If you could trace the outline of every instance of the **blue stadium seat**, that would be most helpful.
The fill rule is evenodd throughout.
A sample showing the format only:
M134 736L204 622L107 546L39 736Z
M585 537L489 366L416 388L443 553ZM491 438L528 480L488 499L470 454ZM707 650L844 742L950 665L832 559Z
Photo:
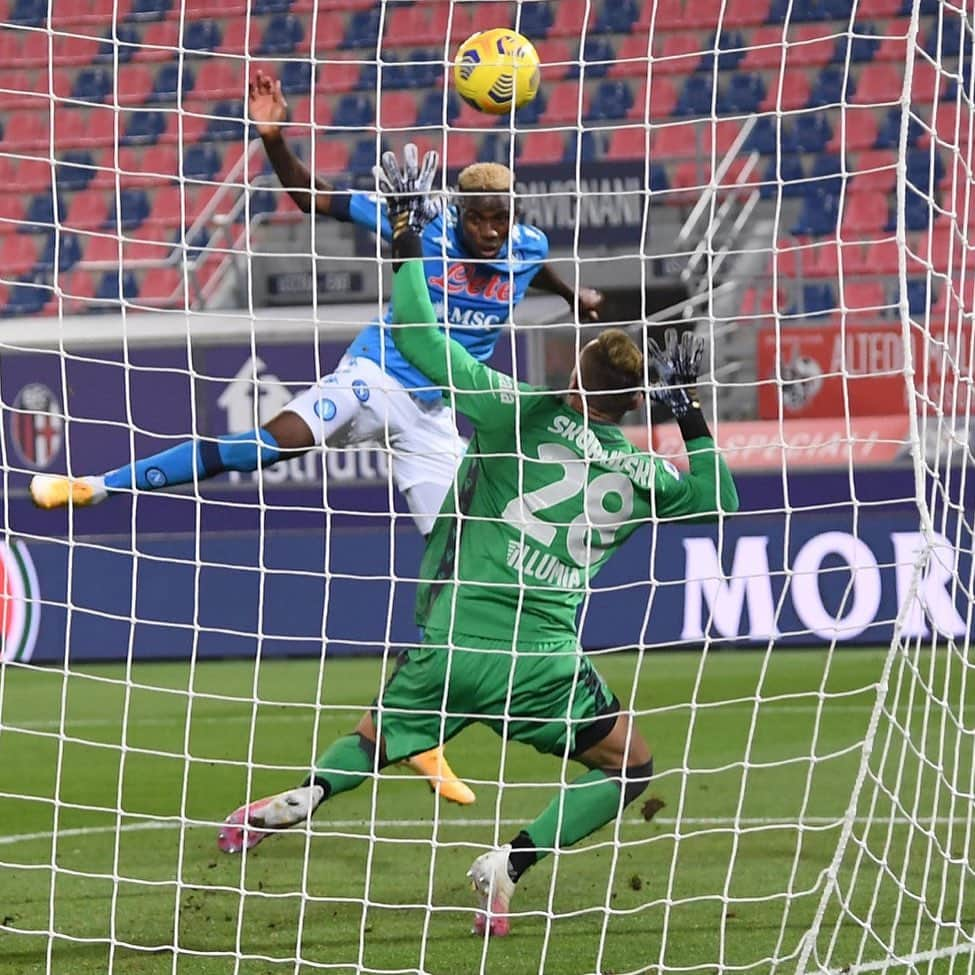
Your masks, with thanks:
M53 227L56 222L62 222L66 213L66 206L63 196L58 195L57 202L57 221L55 219L54 195L48 190L34 195L28 204L24 217L24 221L19 228L19 233L31 233L43 227Z
M215 21L207 20L187 21L184 29L182 45L187 52L206 51L212 51L219 48L222 38L222 33L219 26Z
M421 102L416 122L416 126L438 126L442 124L444 112L443 101L443 93L439 90L426 92ZM459 116L461 107L459 97L452 91L447 94L446 116L448 124L452 124Z
M212 144L198 143L189 147L185 152L183 158L183 174L187 179L209 181L214 179L222 164L221 154Z
M937 58L940 50L940 57L959 57L962 45L962 27L960 17L946 14L929 26L923 44L923 49L933 58ZM964 45L970 50L972 41L969 36Z
M373 9L358 11L349 18L345 35L339 45L340 49L376 48L378 43L380 20L380 9L377 7Z
M267 24L258 49L258 54L265 55L285 54L293 52L304 36L304 30L301 20L293 14L282 14L278 13L271 17Z
M288 12L291 6L291 0L253 0L252 7L252 14L258 15L275 13Z
M172 0L134 0L130 11L128 15L129 19L148 20L158 20L163 19L168 12L172 4Z
M104 228L110 231L118 229L125 230L131 230L139 227L148 216L150 211L150 206L147 194L142 188L130 188L122 189L117 200L113 200L110 207L108 216L104 224Z
M250 192L248 205L250 217L254 217L263 214L275 212L282 196L269 189L257 189ZM247 214L243 209L239 216L239 220L246 220Z
M520 32L525 36L536 39L541 39L546 37L554 19L548 2L538 2L522 5L520 20L518 24Z
M826 115L822 113L804 113L797 116L794 125L794 139L797 151L812 153L817 153L824 150L832 137L832 131Z
M154 144L165 130L166 126L166 120L162 112L155 110L142 110L134 112L131 116L122 139L123 144L127 145L142 144Z
M433 52L423 49L418 49L411 52L408 59L412 64L405 66L404 70L408 71L412 77L412 86L421 89L434 87L443 76L443 68L438 62L441 56L441 52Z
M47 18L48 7L47 0L16 0L10 13L8 22L17 25L40 27L45 26Z
M578 159L583 163L596 161L601 159L606 155L602 135L592 131L584 130L579 139L571 138L567 139L563 160L566 164L573 164Z
M843 161L840 154L832 153L822 153L814 160L809 173L811 181L808 185L808 190L834 196L838 196L841 192L844 178L843 171Z
M120 298L119 276L117 270L104 273L95 292L94 298L104 301L118 302ZM139 290L137 278L132 271L125 271L122 276L121 294L129 301L138 297Z
M712 92L713 76L705 74L695 74L688 77L682 90L679 95L678 100L673 112L675 116L682 117L712 114Z
M186 62L181 63L174 61L163 64L160 68L155 79L153 89L149 96L149 102L171 102L185 96L193 90L195 79L194 72Z
M85 189L95 174L93 157L90 152L83 150L72 150L62 154L60 159L56 166L56 181L60 192Z
M290 60L285 63L281 72L280 78L283 91L287 94L309 94L312 89L312 66L310 61L302 59L303 60Z
M538 124L547 106L547 98L543 89L538 93L534 99L516 111L516 117L518 126L530 126Z
M764 82L759 74L736 73L721 85L717 102L717 110L719 114L736 115L751 114L756 111L765 97L766 91Z
M839 214L839 197L828 193L819 192L814 187L807 187L803 189L801 211L796 223L791 230L792 234L801 236L830 234L835 232Z
M816 19L833 20L840 20L848 23L854 4L849 0L819 0L821 9L823 16Z
M931 195L944 176L944 163L940 155L936 152L932 155L928 149L915 149L908 149L906 163L906 179L909 184L918 188L921 193Z
M930 198L925 197L909 191L906 195L905 210L905 223L907 231L920 231L927 230L930 226L932 215L932 206ZM895 202L891 207L885 229L888 232L894 232L897 228L897 206Z
M854 75L835 65L828 65L820 73L813 86L807 106L813 108L849 102L856 88Z
M54 268L56 251L59 272L69 271L80 260L82 255L80 243L76 235L62 232L58 241L58 235L51 233L46 236L45 243L38 261L38 269L49 270Z
M141 41L141 36L138 28L130 24L118 24L117 29L118 44L113 38L111 28L104 33L95 58L98 63L115 62L116 48L119 63L127 63L131 61Z
M341 97L335 108L332 118L333 126L349 127L353 128L368 126L375 118L375 110L371 99L361 94L348 94ZM434 93L438 99L442 96L438 93Z
M633 103L633 95L631 89L626 83L619 81L605 81L600 83L594 95L586 118L590 120L615 120L625 118Z
M15 286L11 291L8 297L7 302L2 311L5 316L30 315L39 313L52 294L50 286L44 286L42 277L31 274L18 278Z
M794 198L803 196L806 177L800 156L792 154L785 154L778 158L773 157L766 165L764 172L760 193L763 198L770 199L776 199L781 189L781 195L785 198Z
M72 87L72 97L79 100L101 104L114 88L112 74L104 67L85 67L79 71Z
M798 146L793 131L786 127L780 117L768 115L759 115L743 146L743 151L747 152L754 151L769 155L782 153L786 154L798 151Z
M357 80L356 88L367 91L376 91L378 80L378 70L375 63L363 63L360 68L359 76Z
M669 182L666 168L662 163L654 162L650 164L650 170L649 174L650 180L650 188L651 192L663 192L669 190Z
M580 60L585 62L585 78L591 79L604 77L615 59L615 51L612 45L606 38L590 35L586 39L580 55ZM566 78L577 78L581 76L580 64L577 62L570 66Z
M415 87L412 67L404 64L392 56L383 54L382 87L384 91L393 90L404 90ZM359 87L365 87L361 83L361 73L360 76Z
M492 132L486 134L482 140L478 159L487 162L499 162L506 165L510 165L510 136L508 132Z
M838 37L836 42L833 57L833 61L844 65L848 59L855 63L859 63L872 61L880 44L874 25L867 23L854 23L853 36Z
M901 119L901 109L892 107L886 114L878 127L878 134L874 146L876 148L890 148L897 149L900 145ZM924 131L919 120L909 115L907 145L914 146Z
M709 49L716 47L718 52L717 58L719 71L734 71L745 56L747 43L740 31L722 30L711 34L703 48L705 51L697 67L698 71L710 72L714 70L715 54Z
M367 138L356 141L349 159L349 170L354 173L371 173L373 168L378 162L381 151L377 151L376 138Z
M787 311L787 315L802 315L806 317L817 317L829 314L837 308L837 301L831 286L827 284L807 284L802 287L797 300Z
M784 23L787 17L794 23L819 21L828 19L822 0L772 0L766 20L767 24L777 24Z
M928 297L928 285L926 280L909 280L907 283L906 294L911 315L919 318L925 316L930 306L934 304L935 298L933 288L930 303Z
M919 12L921 16L929 16L938 14L941 0L921 0ZM900 13L904 16L910 16L913 11L915 0L904 0Z
M612 0L614 2L604 3L592 31L597 34L628 34L640 11L635 0ZM530 33L525 36L539 36ZM521 31L525 32L524 24Z
M208 124L205 138L216 141L242 140L244 136L244 109L242 101L220 101L211 110L212 117Z

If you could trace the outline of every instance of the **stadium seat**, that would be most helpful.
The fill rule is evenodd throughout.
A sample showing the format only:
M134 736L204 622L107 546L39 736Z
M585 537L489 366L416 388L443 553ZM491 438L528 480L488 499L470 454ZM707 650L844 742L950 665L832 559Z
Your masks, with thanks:
M380 22L380 9L374 9L358 11L349 18L344 36L338 45L340 49L376 49L378 41Z
M871 234L876 235L883 229L887 221L889 196L884 192L878 191L850 192L846 197L841 229L843 238L847 240L863 239L863 235Z
M899 102L903 83L903 69L899 70L891 64L880 62L866 65L861 71L854 102L866 105L879 105Z
M288 60L282 67L279 79L285 94L308 94L312 89L312 64L306 60Z
M46 0L13 0L9 14L9 23L17 25L39 27L45 26L48 9Z
M790 26L787 36L786 71L793 71L803 68L820 68L832 62L835 46L835 28L828 22Z
M184 276L182 270L176 267L164 267L144 269L139 286L139 302L150 305L162 305L170 307L179 307L185 304L184 287Z
M268 14L272 13L289 12L291 5L291 0L253 0L252 9L252 14Z
M592 29L595 34L628 34L639 15L639 6L636 0L616 0L616 2L604 4L600 10ZM522 24L522 31L526 30Z
M763 69L780 70L785 49L783 44L784 34L780 26L763 26L755 29L752 33L748 44L748 48L739 66L742 71L751 71Z
M75 267L72 271L59 278L59 286L65 301L66 310L68 314L82 313L89 310L91 300L94 296L95 290L95 282L93 276L87 271Z
M315 172L328 173L341 173L348 170L350 150L347 142L342 139L330 138L317 142L315 149L314 160L308 162Z
M17 181L15 185L22 192L33 193L50 187L52 179L52 169L51 164L47 159L35 158L22 158L17 167Z
M780 79L777 75L769 81L767 95L760 107L760 111L793 111L806 107L810 98L810 80L804 71L786 71L781 78L781 93L780 89Z
M23 220L25 206L22 192L0 192L0 236L16 232L19 228L19 224ZM16 185L8 179L5 185L9 186Z
M814 108L832 105L842 104L852 99L856 91L856 81L853 75L848 73L844 69L829 65L822 70L814 84L806 107Z
M109 233L79 235L83 238L83 261L84 265L102 264L117 265L120 260L121 239L118 235Z
M589 107L589 92L580 89L580 83L576 80L569 80L557 83L550 91L546 109L541 122L547 125L558 125L576 122L581 117L585 117Z
M646 121L648 108L647 103L647 95L648 87L650 92L649 107L649 121L658 122L672 117L678 94L676 87L671 79L664 77L659 77L654 79L652 86L648 86L647 80L642 81L635 94L633 103L628 114L628 120Z
M516 110L515 116L516 120L516 124L519 129L536 125L539 123L544 114L547 104L547 97L543 88L534 99Z
M896 153L892 150L869 150L859 154L855 168L855 172L850 184L851 193L863 191L878 191L884 193L893 193L896 177Z
M633 95L628 85L622 82L605 81L600 83L592 99L586 118L595 121L624 119L633 104Z
M5 316L16 315L36 315L40 313L53 294L49 285L45 285L41 278L32 274L28 274L19 277L13 288L9 291L6 304L3 310Z
M798 151L809 153L818 153L823 151L829 143L832 137L832 131L824 113L803 113L796 117L793 130L796 147Z
M467 4L453 4L452 9L452 15L449 22L450 31L449 36L452 43L460 44L479 29L474 26L474 12ZM444 32L440 36L440 43L443 44L443 37L448 26L444 23Z
M923 318L934 303L933 295L929 294L928 281L915 279L907 282L906 294L908 302L909 313L916 318Z
M108 208L106 198L103 192L95 190L77 191L70 199L64 224L74 230L94 230L104 226L108 215Z
M804 193L805 181L806 177L800 156L795 154L784 154L777 157L773 156L766 165L762 176L761 197L768 199L775 199L780 195L785 198L802 197Z
M422 127L439 126L443 125L445 108L443 92L435 90L426 92L421 102L415 119L416 125ZM451 92L447 97L446 112L446 119L448 124L457 124L462 110L460 100Z
M840 292L843 309L854 311L871 311L880 315L887 311L890 303L886 297L883 283L877 280L867 281L859 280L845 281Z
M674 111L675 117L702 116L711 116L713 112L713 75L696 74L687 78L680 92Z
M946 83L946 73L937 70L929 61L919 56L915 61L912 80L911 91L912 101L917 105L928 105L934 103L936 95L943 94Z
M117 24L115 31L118 40L110 29L102 35L94 60L99 63L114 63L116 58L120 64L127 64L133 59L141 42L141 35L138 28L130 24Z
M520 137L519 144L518 161L522 164L551 164L553 160L561 160L565 150L565 138L563 133L555 131L529 131Z
M82 150L72 150L61 154L61 158L55 166L56 180L59 192L84 189L95 176L93 155L88 151Z
M901 110L893 107L881 119L878 126L874 143L875 148L899 148L901 137ZM910 116L908 122L908 131L907 142L908 146L915 146L923 134L923 129L917 118Z
M481 112L465 102L458 99L456 103L459 109L456 117L451 124L454 128L482 130L494 128L502 121L504 117Z
M747 44L741 31L724 30L712 32L704 43L704 52L697 70L709 72L714 71L715 53L717 50L717 66L719 71L735 71L744 57Z
M91 65L97 55L100 45L99 39L92 37L84 37L74 33L66 33L61 35L55 35L54 42L54 62L56 66L75 65ZM70 30L78 30L79 28L72 26Z
M616 58L614 47L610 41L602 37L590 36L586 38L582 48L577 55L578 61L569 66L566 77L571 78L582 77L583 64L586 79L592 79L605 77Z
M869 62L873 60L880 45L880 41L872 24L857 21L854 25L851 33L844 37L836 38L833 59L838 64Z
M917 187L923 193L930 195L941 180L945 171L944 163L940 153L933 148L916 148L908 150L906 160L906 178L908 183Z
M154 84L154 77L150 69L142 64L126 64L119 67L117 92L119 103L123 105L143 105L150 99Z
M871 108L846 106L841 111L833 114L834 123L832 127L833 133L825 148L829 151L836 152L841 150L854 151L872 148L876 142L878 125L876 113Z
M846 178L843 156L837 153L820 153L814 160L808 171L810 176L809 189L823 193L838 196L842 189Z
M719 114L730 115L749 115L755 112L766 96L765 85L760 75L755 74L735 73L726 81L722 81L717 101L717 110Z
M696 123L673 123L652 127L651 132L651 158L669 161L673 159L692 158L708 151L708 141L704 126Z
M138 282L135 274L130 271L123 272L120 288L119 274L117 270L105 272L102 276L96 289L94 298L99 301L117 303L120 299L120 295L130 301L138 298Z
M243 122L244 110L242 101L220 101L210 110L211 116L206 125L206 137L211 140L226 141L239 140L244 137L245 126Z
M149 215L149 201L146 191L141 188L127 188L120 191L118 199L111 200L107 217L103 225L105 229L111 232L117 229L127 231L136 229Z
M44 112L29 110L8 114L3 125L3 144L6 151L22 152L33 149L46 149L49 141L49 116Z
M38 259L38 251L36 238L32 235L12 234L4 236L0 249L0 264L3 268L4 277L24 275L33 269Z
M730 27L738 27L755 26L765 23L768 17L770 0L728 0L724 17L724 24Z
M606 158L613 161L622 160L645 160L648 155L648 146L647 131L642 127L615 127L610 134Z
M126 145L145 144L155 143L166 129L166 119L163 113L157 110L146 110L142 109L130 113L122 138L122 143Z
M430 35L428 26L430 19L430 5L415 5L388 7L384 26L387 42L392 41L399 48L403 45L421 45L437 43Z
M691 33L665 34L659 43L654 45L654 63L653 70L655 75L689 74L697 70L703 55L703 46L699 35Z
M479 145L476 137L469 133L459 132L448 132L447 149L443 165L445 169L459 170L477 161Z
M359 65L350 61L336 60L329 60L317 64L316 87L317 92L337 95L351 92L356 86L359 75Z
M219 152L212 144L198 143L187 148L183 156L183 174L186 179L208 181L214 179L221 167L221 156Z
M579 38L585 22L588 33L594 25L595 17L595 5L587 3L587 0L559 0L555 5L555 12L548 36L561 36ZM589 15L587 22L587 11Z
M63 223L66 209L65 200L61 195L57 197L57 216L55 220L55 204L54 197L50 190L36 193L28 203L24 218L25 222L19 229L19 233L32 233L44 228L53 228L56 223Z
M141 62L168 62L178 56L180 39L178 22L168 20L146 25L142 31L141 43L134 51L133 60Z
M183 222L184 206L189 222L195 195L195 187L189 183L181 185L169 185L157 187L154 191L146 213L146 225L139 227L137 237L159 240L168 238Z
M302 41L304 36L304 28L300 19L292 14L275 14L269 19L257 50L260 55L279 55L292 53Z
M339 39L343 36L345 25L345 18L340 12L322 9L313 23L307 23L303 37L295 47L296 54L308 55L319 61L336 57ZM321 70L320 63L317 68Z
M672 30L686 29L683 0L657 0L657 3L645 3L641 5L642 9L639 18L633 26L633 31L649 31L652 25L656 34Z
M162 65L157 72L153 88L148 100L150 102L169 102L181 100L189 95L193 90L195 82L195 74L188 62L172 62Z
M222 38L217 53L239 55L244 55L256 53L260 46L262 33L262 21L258 19L241 17L231 19L225 22L222 34Z
M48 38L45 31L32 31L27 33L17 32L21 35L15 40L15 49L9 63L27 67L41 67L47 64L49 56Z
M866 263L871 272L880 275L894 275L898 273L901 248L894 238L874 240L868 244L866 255Z
M859 0L857 7L857 14L865 19L872 18L884 18L897 16L904 0Z
M61 232L47 234L38 257L37 267L42 270L52 270L57 262L59 271L69 271L81 258L81 247L77 235Z
M836 297L830 285L824 284L807 284L797 291L797 300L787 311L787 315L796 315L806 317L821 317L833 312L837 306Z
M959 56L962 42L961 19L956 16L952 17L946 15L931 23L927 30L922 43L922 49L937 61L941 58L954 58Z
M549 31L554 21L549 2L537 2L522 6L520 14L519 29L527 37L541 40L547 37Z
M371 99L364 95L358 94L349 94L341 97L336 106L333 115L333 124L338 127L357 128L364 127L375 121L375 112Z
M887 61L901 65L907 64L907 37L910 27L910 21L906 19L899 19L887 22L880 38L878 46L874 56L874 61Z
M617 58L608 71L608 77L612 78L633 77L646 77L648 69L649 44L647 35L634 35L625 37L617 52ZM657 76L657 67L655 63L654 71Z
M195 90L198 96L214 99L242 98L246 87L246 65L243 60L219 55L212 55L203 58L195 64L196 76Z
M212 20L194 20L186 22L183 34L182 48L189 53L214 51L221 45L222 33L218 24Z
M413 94L409 92L392 91L383 93L380 98L378 122L384 128L391 128L406 129L413 126L417 118L417 105Z
M794 235L823 235L835 233L839 213L839 197L827 192L818 192L815 187L807 184L803 189L801 210L797 220L791 231Z
M348 162L349 170L354 173L371 173L374 166L378 164L381 153L381 147L378 147L374 138L359 139L354 145Z
M748 152L757 151L764 155L772 155L780 153L795 153L798 148L793 132L786 127L782 118L776 115L758 115L753 126L742 147L742 152Z

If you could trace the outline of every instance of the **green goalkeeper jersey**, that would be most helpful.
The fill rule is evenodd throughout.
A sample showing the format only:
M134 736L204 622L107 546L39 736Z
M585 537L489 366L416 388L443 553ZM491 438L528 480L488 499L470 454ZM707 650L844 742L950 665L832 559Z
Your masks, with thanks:
M430 634L472 637L514 647L573 640L578 609L592 577L637 528L651 519L678 518L713 521L720 511L737 510L737 496L731 475L709 436L687 442L691 470L682 476L670 464L631 445L617 424L588 421L558 394L521 384L481 363L436 327L421 262L411 259L396 272L393 285L394 341L403 355L434 382L452 391L456 408L471 420L475 433L427 545L421 567L416 609L416 622Z

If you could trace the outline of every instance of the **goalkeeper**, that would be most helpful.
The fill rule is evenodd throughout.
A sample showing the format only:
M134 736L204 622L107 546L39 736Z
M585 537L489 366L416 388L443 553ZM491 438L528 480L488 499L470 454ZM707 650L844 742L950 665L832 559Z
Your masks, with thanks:
M739 506L734 482L712 440L694 391L704 344L689 333L679 342L671 330L665 349L649 344L662 384L649 393L672 406L688 448L691 472L680 478L670 466L630 445L617 424L643 400L644 364L638 348L621 330L609 329L582 349L566 396L522 385L482 364L438 329L419 256L432 166L408 150L404 173L391 153L384 155L380 184L386 196L394 232L393 337L400 352L435 382L453 391L456 408L469 417L476 432L426 546L417 601L417 621L424 630L423 646L404 652L374 707L363 715L353 734L335 741L318 760L311 778L301 787L242 806L229 816L217 840L225 853L250 848L274 831L305 821L321 803L362 783L387 765L447 741L476 720L543 753L580 762L587 769L504 846L476 858L469 873L480 900L474 931L507 935L509 902L521 875L547 853L572 845L613 820L644 790L652 774L652 758L643 737L578 646L576 614L592 576L641 524L666 517L708 521Z

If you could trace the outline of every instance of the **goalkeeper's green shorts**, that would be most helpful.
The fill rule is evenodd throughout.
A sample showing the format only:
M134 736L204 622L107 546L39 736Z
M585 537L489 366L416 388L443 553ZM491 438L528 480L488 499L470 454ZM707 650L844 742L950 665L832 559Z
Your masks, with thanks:
M481 641L465 637L464 649L424 646L401 653L394 671L375 705L374 716L390 762L395 762L443 744L473 722L485 724L502 737L531 745L541 753L575 756L603 739L614 725L620 704L587 658L571 643L540 644L513 652L490 645L470 646Z

